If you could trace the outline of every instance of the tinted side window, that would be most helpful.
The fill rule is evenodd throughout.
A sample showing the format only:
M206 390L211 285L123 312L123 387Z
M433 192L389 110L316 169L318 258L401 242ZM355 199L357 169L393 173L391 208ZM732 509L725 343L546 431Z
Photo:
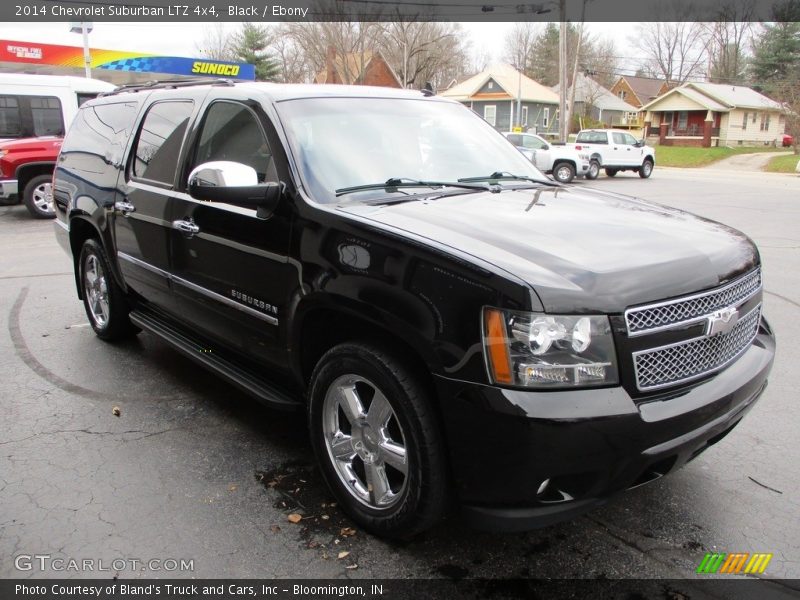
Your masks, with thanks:
M21 123L19 105L18 100L16 96L0 96L0 137L13 137L21 134Z
M613 138L613 142L616 144L626 144L625 136L621 133L613 132L612 134Z
M77 104L80 108L84 103L97 97L98 93L80 93L80 92L76 94L77 100Z
M627 134L623 134L624 136L625 143L628 145L634 145L638 142L637 141L632 135L625 133Z
M256 170L259 182L278 180L271 151L258 119L254 113L244 105L232 102L219 101L212 104L207 111L203 122L202 129L192 167L207 162L220 160L237 162L250 166Z
M80 170L92 172L102 172L109 165L117 165L121 164L126 143L132 132L138 109L137 103L111 103L84 107L79 110L62 145L61 154L71 167Z
M524 136L523 139L525 148L534 149L541 149L545 146L539 139L533 136Z
M193 103L189 101L168 101L154 104L148 111L141 125L134 153L132 173L135 177L170 184L174 181L175 171L183 139L193 108Z
M522 136L518 134L511 134L506 136L509 141L513 144L518 147L523 145Z
M31 115L32 113L34 135L38 136L49 135L64 135L63 116L60 101L55 97L30 96Z

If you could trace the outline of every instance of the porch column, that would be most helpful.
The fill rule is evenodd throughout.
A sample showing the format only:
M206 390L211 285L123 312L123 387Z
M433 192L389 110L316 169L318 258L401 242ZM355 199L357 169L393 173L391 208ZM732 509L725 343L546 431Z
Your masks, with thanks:
M703 136L702 146L707 148L711 147L711 141L713 125L713 116L712 111L708 110L704 123Z
M659 128L659 145L665 145L667 135L669 126L669 124L662 119Z

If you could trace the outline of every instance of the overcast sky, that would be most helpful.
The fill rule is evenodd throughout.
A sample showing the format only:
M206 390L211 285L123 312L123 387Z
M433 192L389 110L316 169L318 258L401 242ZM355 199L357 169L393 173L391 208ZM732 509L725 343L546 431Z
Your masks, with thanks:
M201 23L136 23L96 22L90 37L90 47L164 55L192 57L198 55L196 45L203 37L204 31L217 24ZM81 46L81 35L69 32L69 23L0 23L0 39ZM471 40L474 54L490 56L490 62L500 62L503 56L503 39L513 23L463 23L464 28ZM623 57L636 56L631 47L630 37L635 31L635 26L629 23L592 23L587 26L592 32L615 40L619 55ZM224 27L234 30L239 27L240 23L223 23Z

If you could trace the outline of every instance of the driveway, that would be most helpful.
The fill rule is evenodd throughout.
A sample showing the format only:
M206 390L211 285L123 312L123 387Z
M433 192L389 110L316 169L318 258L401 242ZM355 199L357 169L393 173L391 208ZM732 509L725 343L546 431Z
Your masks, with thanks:
M0 514L0 577L56 577L64 573L17 569L14 556L46 553L55 557L112 561L116 559L193 560L191 569L167 574L181 577L476 578L691 578L706 552L773 552L765 578L800 578L800 510L798 389L800 382L800 278L800 179L792 176L658 168L648 181L629 173L575 185L622 192L687 209L742 229L760 245L765 265L765 311L778 334L779 349L770 384L758 405L730 435L677 473L627 493L583 517L526 534L502 535L469 531L454 517L412 543L389 544L356 530L332 502L313 465L302 416L270 412L145 333L123 344L106 344L94 337L75 293L70 262L55 242L51 223L31 220L23 207L0 207ZM129 570L126 562L121 577L158 576L164 572ZM289 513L306 514L299 524L288 522Z
M735 155L730 157L713 163L704 168L708 169L732 170L737 171L762 171L770 160L775 157L791 154L793 152L761 152L757 153L752 153Z

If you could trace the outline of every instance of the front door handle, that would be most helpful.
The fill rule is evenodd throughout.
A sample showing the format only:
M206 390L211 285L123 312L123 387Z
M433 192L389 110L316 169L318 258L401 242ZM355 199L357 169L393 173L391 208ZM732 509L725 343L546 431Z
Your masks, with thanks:
M198 233L200 229L193 221L189 220L177 220L172 222L172 227L177 230L185 234L190 237Z
M136 212L136 207L126 199L124 200L115 202L114 207L117 210L121 212L123 216L127 216L128 213Z

